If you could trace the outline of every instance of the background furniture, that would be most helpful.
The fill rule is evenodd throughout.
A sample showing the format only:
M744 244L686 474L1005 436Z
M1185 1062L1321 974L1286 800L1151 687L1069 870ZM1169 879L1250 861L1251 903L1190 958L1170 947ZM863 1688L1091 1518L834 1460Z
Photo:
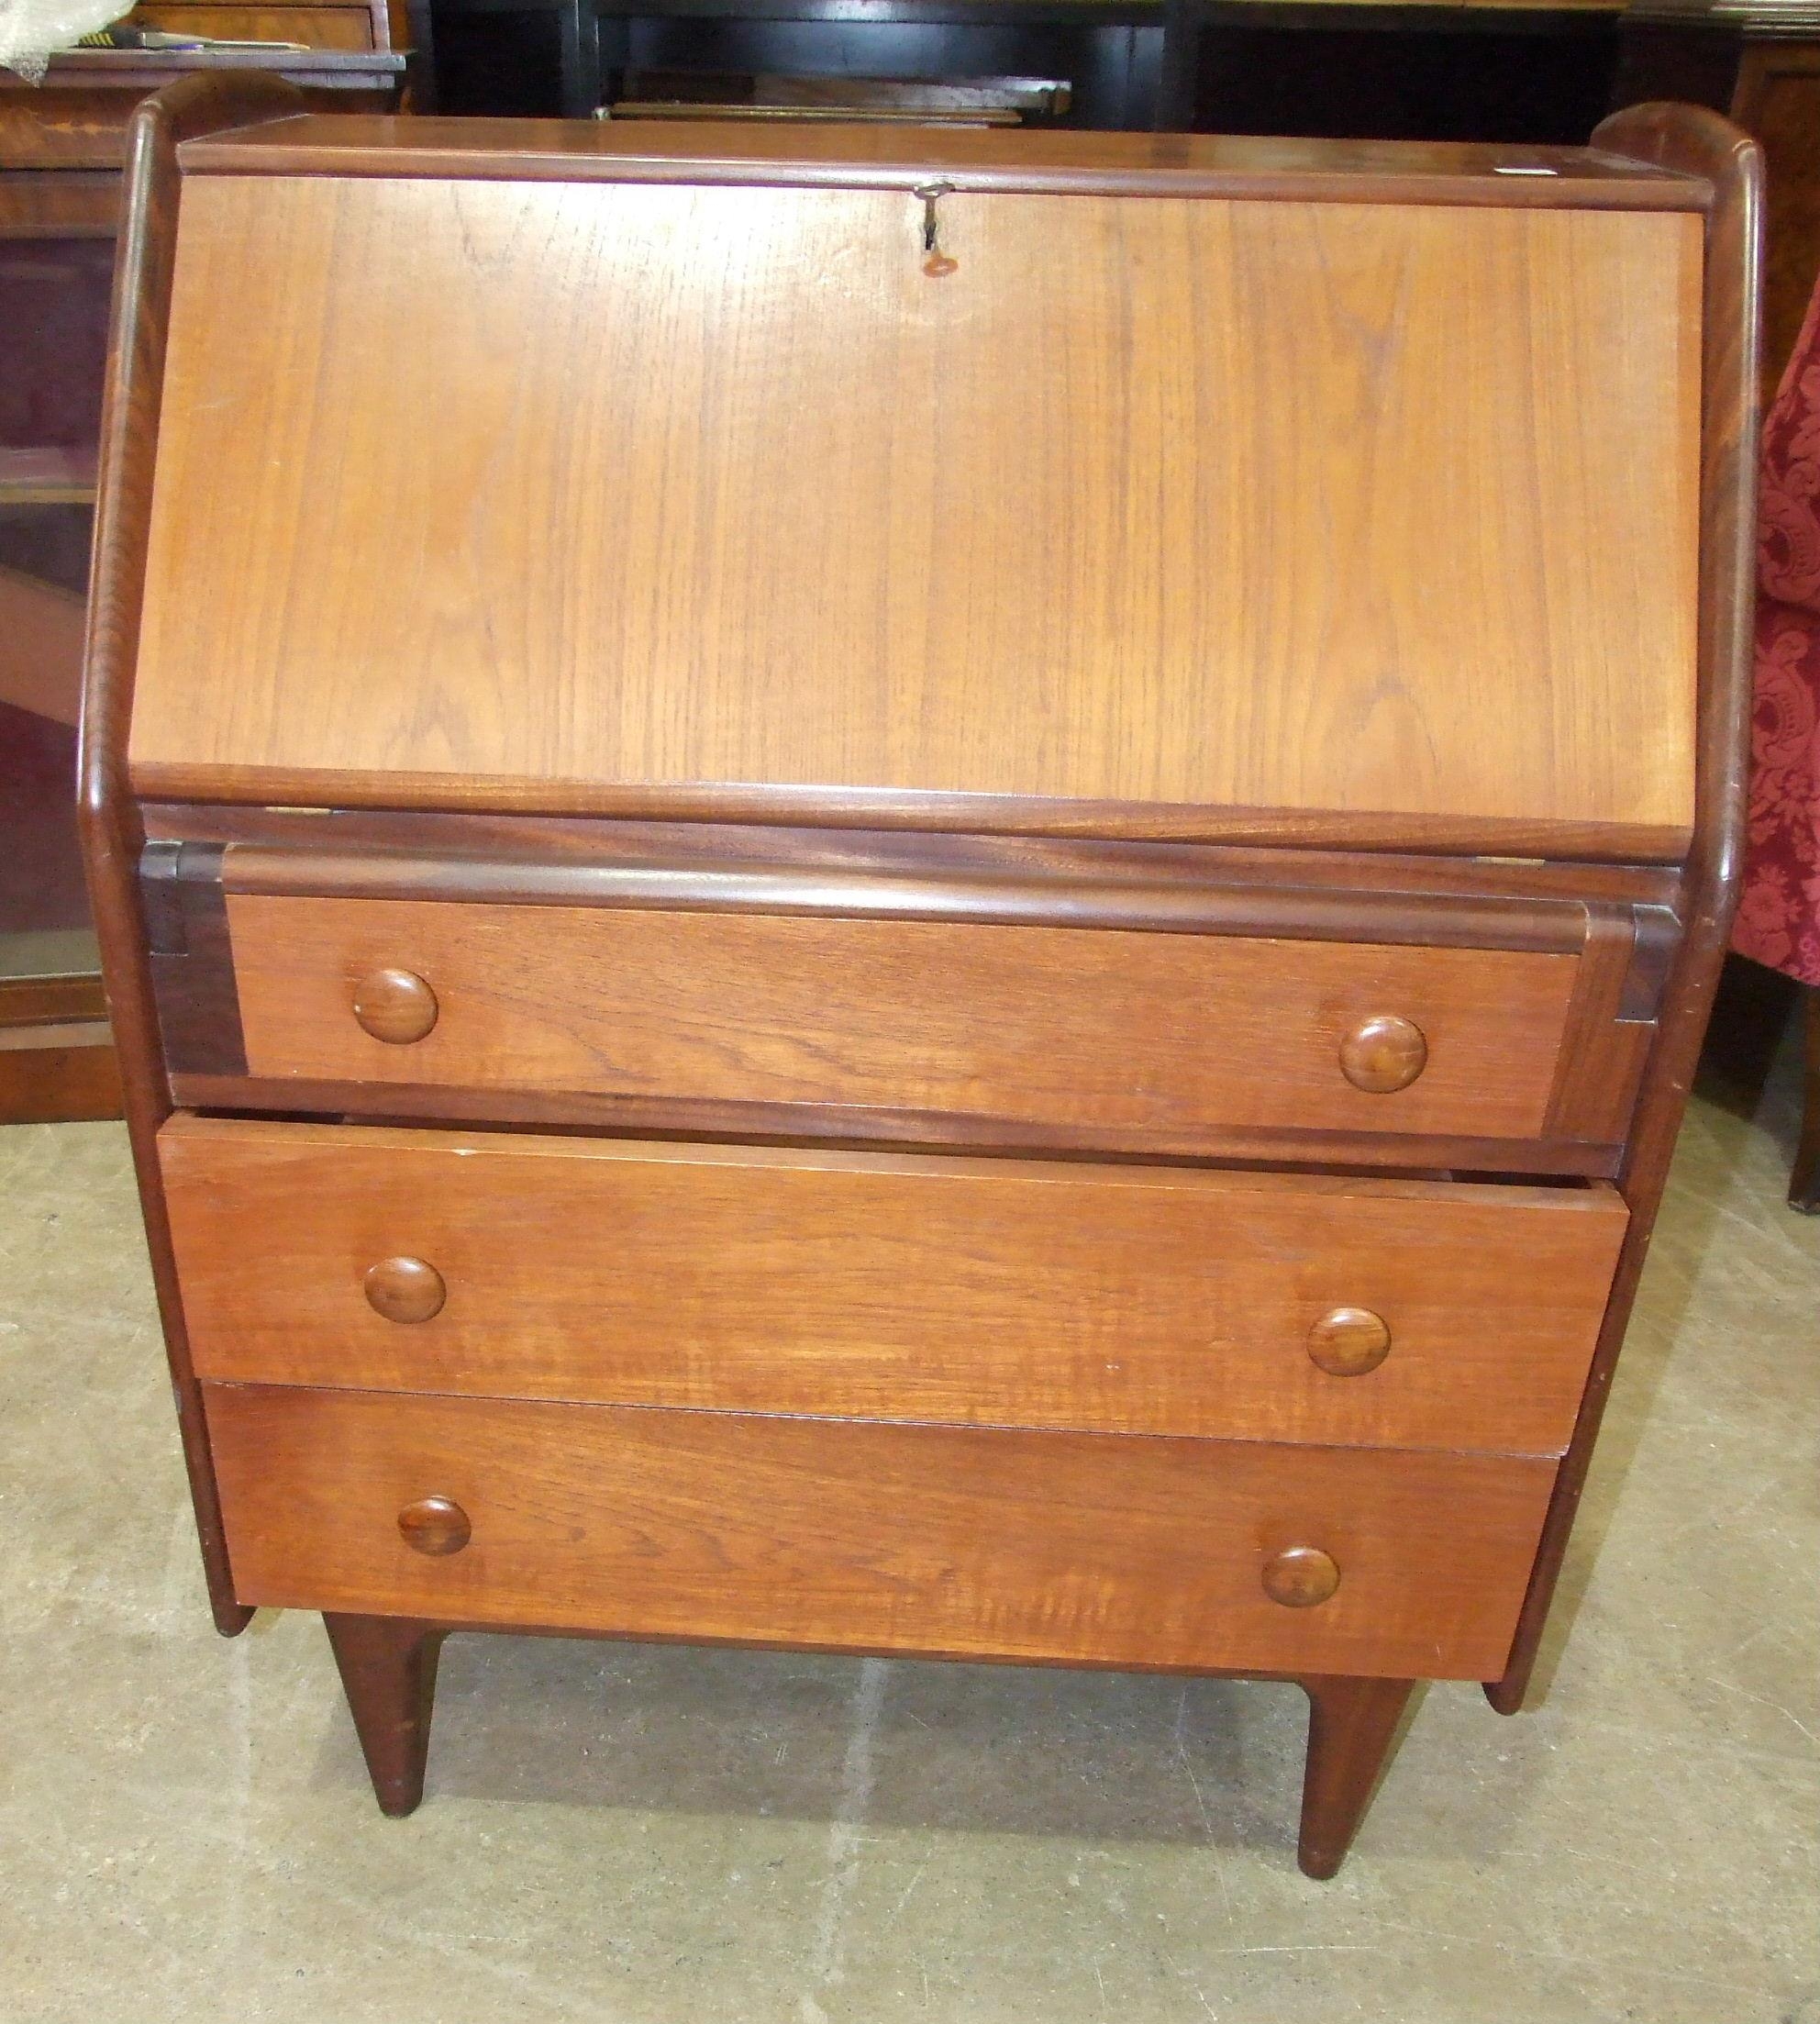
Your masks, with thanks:
M7 368L0 382L0 1122L117 1116L120 1094L78 851L73 791L83 621L109 301L128 122L140 99L183 75L279 73L336 103L376 110L395 101L405 65L383 0L366 5L240 5L238 0L187 0L183 6L144 6L121 26L305 43L304 50L77 50L54 58L41 85L0 68L0 326Z
M1162 0L560 0L539 6L518 0L438 0L435 10L439 101L449 112L560 113L585 118L625 95L628 72L727 80L764 73L939 82L996 76L1059 77L1071 83L1071 102L1059 124L1140 129L1154 125L1163 37Z
M1093 128L1579 143L1610 106L1619 0L1570 0L1558 6L1277 4L1277 0L435 0L439 102L450 112L590 115L634 92L671 95L688 78L727 81L760 73L952 81L994 75L1057 77L1071 84L1071 103L1059 123Z
M417 1803L440 1639L488 1628L1293 1677L1311 1697L1300 1859L1318 1876L1339 1863L1417 1678L1477 1678L1504 1713L1521 1704L1649 1234L1735 900L1752 536L1756 150L1715 116L1661 107L1609 121L1593 153L882 128L563 127L287 117L272 90L252 102L192 93L145 108L103 480L83 754L84 832L128 1070L133 1138L217 1625L231 1634L261 1603L322 1610L383 1807Z
M1347 0L1170 0L1162 102L1156 125L1197 131L1373 139L1581 144L1611 106L1620 0L1574 0L1554 6L1489 5L1373 5Z
M1620 24L1621 50L1614 102L1621 106L1667 98L1705 105L1726 114L1760 141L1765 152L1766 217L1761 398L1766 407L1776 393L1820 270L1820 6L1812 0L1641 0L1625 12Z
M1790 1202L1810 1213L1820 1209L1820 290L1816 290L1794 353L1764 427L1753 741L1746 871L1734 945L1741 953L1792 978L1803 987L1806 1093L1804 1121L1791 1182Z

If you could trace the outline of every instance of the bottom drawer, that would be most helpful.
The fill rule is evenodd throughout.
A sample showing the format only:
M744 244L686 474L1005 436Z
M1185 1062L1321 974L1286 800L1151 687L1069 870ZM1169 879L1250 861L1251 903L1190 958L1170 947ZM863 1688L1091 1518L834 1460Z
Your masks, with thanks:
M236 1588L243 1603L680 1639L1142 1666L1490 1679L1502 1674L1555 1472L1551 1461L1470 1454L908 1425L211 1384L205 1404ZM1339 1578L1328 1599L1291 1605L1271 1597L1295 1569L1318 1590L1326 1564L1296 1548L1328 1556ZM455 1513L412 1511L428 1499L448 1499Z

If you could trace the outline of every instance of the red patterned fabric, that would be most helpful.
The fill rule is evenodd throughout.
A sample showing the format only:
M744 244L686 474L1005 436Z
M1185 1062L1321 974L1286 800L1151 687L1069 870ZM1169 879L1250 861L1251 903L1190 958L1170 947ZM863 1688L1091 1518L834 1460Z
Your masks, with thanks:
M1744 891L1733 940L1737 951L1813 985L1820 985L1820 293L1817 288L1782 384L1765 421L1759 512L1759 584L1751 775Z

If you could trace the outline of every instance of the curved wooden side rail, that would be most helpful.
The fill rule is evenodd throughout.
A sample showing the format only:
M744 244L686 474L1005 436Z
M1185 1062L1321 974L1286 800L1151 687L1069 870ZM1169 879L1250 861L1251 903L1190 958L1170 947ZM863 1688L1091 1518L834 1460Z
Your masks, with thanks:
M1570 1447L1562 1463L1509 1662L1502 1679L1485 1684L1488 1697L1499 1713L1515 1713L1523 1704L1578 1507L1701 1048L1738 895L1748 765L1755 577L1759 291L1763 169L1759 146L1717 114L1685 106L1643 105L1617 113L1600 126L1591 140L1595 150L1707 178L1714 191L1706 222L1703 364L1699 669L1695 829L1687 867L1684 935L1675 958L1619 1184L1631 1218Z
M238 1633L252 1614L234 1598L200 1393L192 1371L155 1151L156 1132L172 1107L161 1046L136 873L144 831L128 784L126 763L179 199L178 145L199 135L290 116L303 106L302 93L266 74L191 76L141 103L133 117L128 141L125 208L116 265L112 340L106 373L78 764L78 819L154 1276L215 1622L224 1636Z

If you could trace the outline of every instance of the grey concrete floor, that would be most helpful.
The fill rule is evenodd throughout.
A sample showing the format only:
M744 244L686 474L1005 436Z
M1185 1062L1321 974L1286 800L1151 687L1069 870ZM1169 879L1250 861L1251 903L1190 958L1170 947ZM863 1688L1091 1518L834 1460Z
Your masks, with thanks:
M108 1126L0 1129L0 2014L9 2023L513 2024L513 2020L738 2020L738 2024L1094 2024L1476 2023L1820 2024L1820 1707L1816 1707L1816 1426L1820 1426L1820 1225L1781 1206L1794 1117L1790 1061L1752 1118L1703 1098L1691 1113L1531 1713L1504 1722L1467 1685L1429 1689L1340 1879L1303 1880L1292 1852L1304 1703L1293 1687L468 1637L447 1647L426 1806L402 1824L374 1811L317 1620L267 1612L231 1644L208 1628L122 1132Z

